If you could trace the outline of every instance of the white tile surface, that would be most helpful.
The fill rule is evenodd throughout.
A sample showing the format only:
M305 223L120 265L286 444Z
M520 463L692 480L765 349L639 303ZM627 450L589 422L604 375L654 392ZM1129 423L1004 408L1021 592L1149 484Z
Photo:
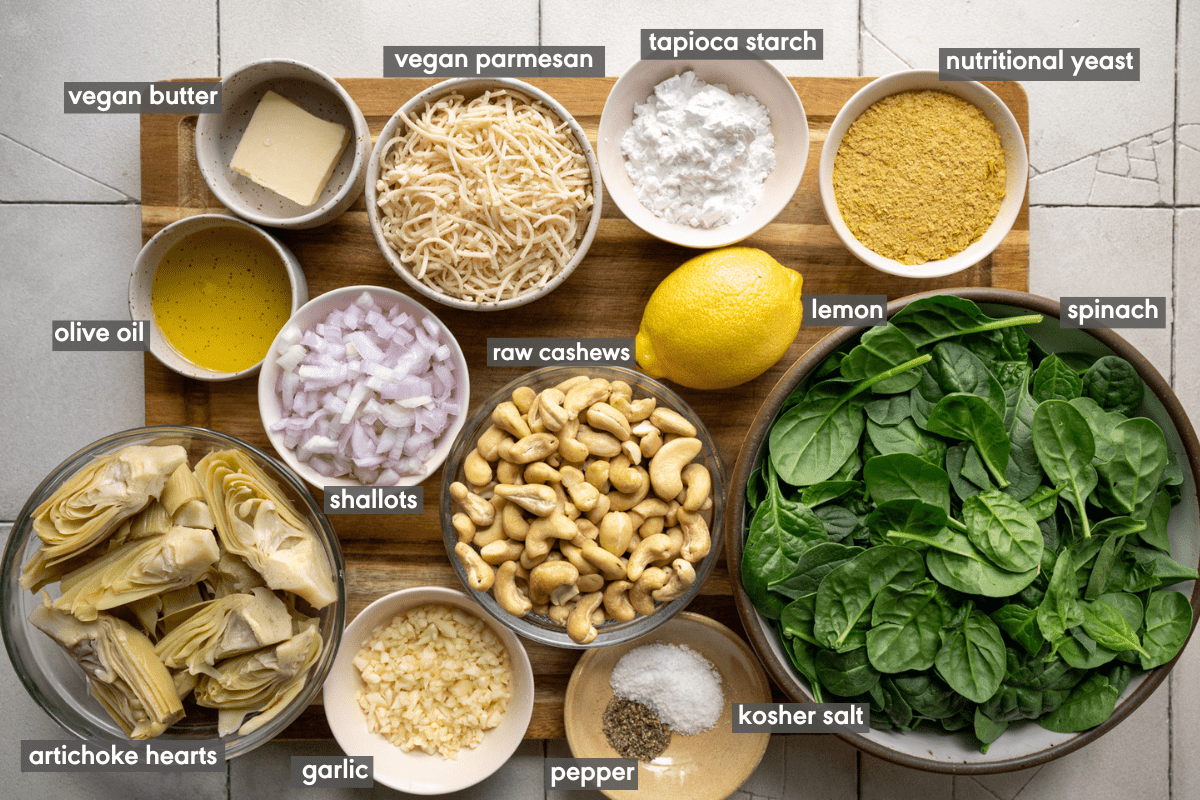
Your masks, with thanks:
M1200 209L1189 208L1176 211L1175 228L1176 288L1180 301L1176 305L1176 323L1180 334L1176 338L1174 390L1193 420L1193 425L1200 424L1200 340L1195 333L1200 327L1200 264ZM1195 688L1200 698L1200 683Z
M762 760L756 770L741 787L741 791L753 796L775 799L785 797L786 756L785 751L788 737L772 736Z
M306 62L337 77L381 77L384 45L537 45L537 0L517 0L501 3L485 3L469 0L441 0L434 4L412 0L355 0L351 2L304 4L303 10L287 0L224 0L220 4L221 28L221 71L226 74L249 62L265 58L289 58Z
M1181 204L1200 205L1200 5L1195 2L1182 2L1180 6L1178 42L1178 115L1176 177L1176 201Z
M784 737L786 741L785 760L786 765L785 782L785 798L798 797L819 787L820 795L824 800L858 800L858 750L832 735L793 735Z
M1200 705L1195 701L1200 694L1200 647L1193 641L1176 664L1170 676L1171 708L1171 751L1173 755L1170 766L1171 787L1175 797L1186 798L1200 797L1200 762L1193 756L1200 747Z
M72 353L51 351L51 321L57 319L129 319L127 280L140 244L140 209L136 206L0 205L0 238L8 252L20 257L5 260L3 290L0 294L0 341L4 342L5 379L0 381L0 431L7 455L0 462L0 520L13 520L31 491L51 469L81 447L108 434L144 424L143 357L141 353Z
M864 753L860 760L859 800L941 800L952 796L953 776L906 768Z
M858 3L853 0L835 0L817 4L781 4L764 0L747 0L734 4L711 2L679 3L648 3L637 0L611 0L607 2L584 4L570 0L541 0L542 42L548 45L602 45L606 47L606 74L618 77L640 58L640 29L757 28L818 28L824 31L823 60L780 60L772 62L786 75L841 76L858 75Z
M73 4L69 9L52 4L0 0L0 74L5 78L0 83L0 133L128 196L139 196L138 115L64 115L63 110L63 81L147 81L216 75L216 23L215 0L184 0L168 3L152 3L141 0ZM47 199L35 185L29 194L11 199L32 200ZM69 194L51 198L57 200L82 200L87 198Z
M1172 211L1167 209L1103 208L1035 208L1030 208L1030 292L1055 299L1065 296L1166 296L1168 309L1172 302ZM1132 329L1121 331L1122 335L1143 353L1166 378L1170 377L1172 320L1168 319L1166 329Z
M127 196L118 191L57 162L6 136L0 135L0 202L59 201L69 199L74 202L118 203L130 201Z
M1136 82L1024 82L1030 105L1030 163L1039 172L1045 172L1172 127L1174 117L1175 0L1149 0L1134 5L1118 0L1102 0L1088 4L1028 1L961 6L951 13L943 4L925 3L918 5L880 0L864 0L862 17L865 28L888 49L915 68L936 69L939 47L1139 47L1141 51L1141 80ZM1092 203L1100 205L1156 205L1163 201L1160 191L1133 181L1107 182ZM875 62L879 49L864 49L864 74L874 74L894 63L895 55ZM1071 174L1085 186L1091 180L1075 171Z

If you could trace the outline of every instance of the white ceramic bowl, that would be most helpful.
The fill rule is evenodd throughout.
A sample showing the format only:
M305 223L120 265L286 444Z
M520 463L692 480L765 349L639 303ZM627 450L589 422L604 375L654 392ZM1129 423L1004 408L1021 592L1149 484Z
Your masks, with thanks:
M349 757L372 756L374 760L374 780L396 790L423 795L441 794L465 789L487 778L507 762L521 742L530 722L534 697L534 682L530 661L519 638L484 612L477 604L459 591L437 587L416 587L395 592L378 599L358 614L343 633L340 649L324 685L323 700L326 716L335 739ZM380 735L368 731L365 717L354 696L364 684L352 662L360 648L370 637L374 628L389 621L396 615L417 606L430 603L452 605L466 610L478 617L498 636L507 650L512 674L512 696L499 726L487 732L478 748L461 750L456 761L416 750L406 753Z
M1010 231L1021 209L1026 187L1029 167L1025 141L1015 117L1002 100L982 83L971 81L939 81L937 70L914 70L894 73L874 80L855 93L834 119L822 148L818 180L820 195L826 216L838 236L855 257L872 267L886 273L909 278L935 278L953 274L975 265L992 253ZM951 257L918 265L908 265L881 255L865 247L850 231L842 219L834 194L832 178L835 158L842 139L851 125L867 108L884 97L912 90L939 90L961 97L979 108L995 126L1005 152L1006 172L1006 193L996 217L982 237Z
M220 201L236 214L260 225L292 229L310 228L330 222L346 211L363 191L371 141L365 117L348 93L331 77L312 66L286 59L256 61L229 74L222 80L222 113L199 115L195 135L195 147L198 165L208 186ZM317 117L343 125L351 131L351 137L316 204L303 206L255 183L228 166L260 99L269 90L273 90Z
M406 101L384 126L371 153L366 173L366 202L369 222L378 247L392 269L409 285L426 297L451 307L475 311L495 311L521 306L546 295L559 286L574 270L584 258L594 239L600 223L603 195L600 170L596 157L583 129L565 107L548 94L534 86L519 80L502 78L455 78L438 83ZM593 184L593 203L582 239L578 242L574 256L564 268L542 286L507 300L481 303L450 296L418 280L403 263L383 235L378 206L376 187L380 173L380 161L385 145L395 137L402 122L401 113L414 119L426 105L450 93L460 94L470 101L487 91L505 88L520 92L544 105L564 121L579 144L587 160Z
M398 485L409 486L418 485L436 471L444 461L465 421L470 400L470 386L466 360L455 337L445 324L417 301L395 290L376 286L359 285L336 289L312 299L293 314L285 327L297 326L303 331L322 321L333 311L347 308L364 292L370 293L379 304L389 310L399 304L402 310L419 321L426 316L432 319L443 334L442 340L449 346L456 379L455 397L459 400L460 411L437 441L434 453L425 461L425 468L419 475L403 476ZM259 374L258 403L263 426L272 445L283 461L312 485L322 489L332 486L359 486L359 482L350 478L327 478L297 459L293 451L285 446L283 436L270 428L282 418L281 399L275 387L281 370L275 360L286 348L278 335L273 342Z
M659 239L686 247L706 249L729 245L751 236L773 220L789 203L800 185L808 158L809 136L807 117L799 97L787 77L769 62L754 60L687 60L669 61L643 60L634 64L615 84L606 101L600 122L597 146L601 170L610 196L627 218L643 230ZM625 158L621 151L621 139L632 123L634 105L645 103L660 82L690 70L701 80L711 84L723 84L732 94L749 93L769 109L777 165L765 181L763 200L746 215L730 223L706 229L668 222L640 204L625 166Z
M295 313L308 299L308 288L304 273L297 259L287 247L265 231L240 219L223 214L204 214L184 218L163 228L146 243L136 258L129 285L130 318L150 320L150 352L169 369L186 377L208 381L223 381L239 379L257 374L262 362L238 372L225 372L206 368L196 364L182 356L159 331L155 323L151 299L154 273L162 259L171 248L183 238L199 231L217 227L231 227L249 230L267 242L281 259L289 279L291 291L291 312Z

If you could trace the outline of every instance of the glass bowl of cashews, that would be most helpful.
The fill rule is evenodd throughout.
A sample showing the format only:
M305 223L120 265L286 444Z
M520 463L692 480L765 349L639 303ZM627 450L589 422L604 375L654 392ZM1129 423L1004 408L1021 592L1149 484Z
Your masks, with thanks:
M697 414L670 389L638 372L620 367L550 367L534 370L504 386L471 413L450 452L439 498L446 552L462 583L489 613L521 636L554 647L583 649L621 643L645 635L685 608L709 576L720 553L727 485L716 446Z

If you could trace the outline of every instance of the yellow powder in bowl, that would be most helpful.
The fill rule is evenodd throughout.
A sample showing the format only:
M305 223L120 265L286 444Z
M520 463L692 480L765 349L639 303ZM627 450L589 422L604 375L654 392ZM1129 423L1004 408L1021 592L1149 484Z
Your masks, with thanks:
M959 253L982 236L996 217L1005 194L1006 178L1004 151L994 125L977 106L947 92L920 89L887 96L869 107L846 131L836 155L832 180L838 208L847 227L864 246L883 256L910 265L944 259Z

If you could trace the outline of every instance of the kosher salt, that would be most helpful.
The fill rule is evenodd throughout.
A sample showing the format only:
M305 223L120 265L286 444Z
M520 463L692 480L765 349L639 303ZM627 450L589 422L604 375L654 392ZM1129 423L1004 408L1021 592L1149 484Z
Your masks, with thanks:
M642 646L630 651L617 662L610 677L610 684L615 694L642 704L654 710L662 721L676 733L692 735L711 729L719 719L725 706L720 675L708 660L687 646L657 643Z

